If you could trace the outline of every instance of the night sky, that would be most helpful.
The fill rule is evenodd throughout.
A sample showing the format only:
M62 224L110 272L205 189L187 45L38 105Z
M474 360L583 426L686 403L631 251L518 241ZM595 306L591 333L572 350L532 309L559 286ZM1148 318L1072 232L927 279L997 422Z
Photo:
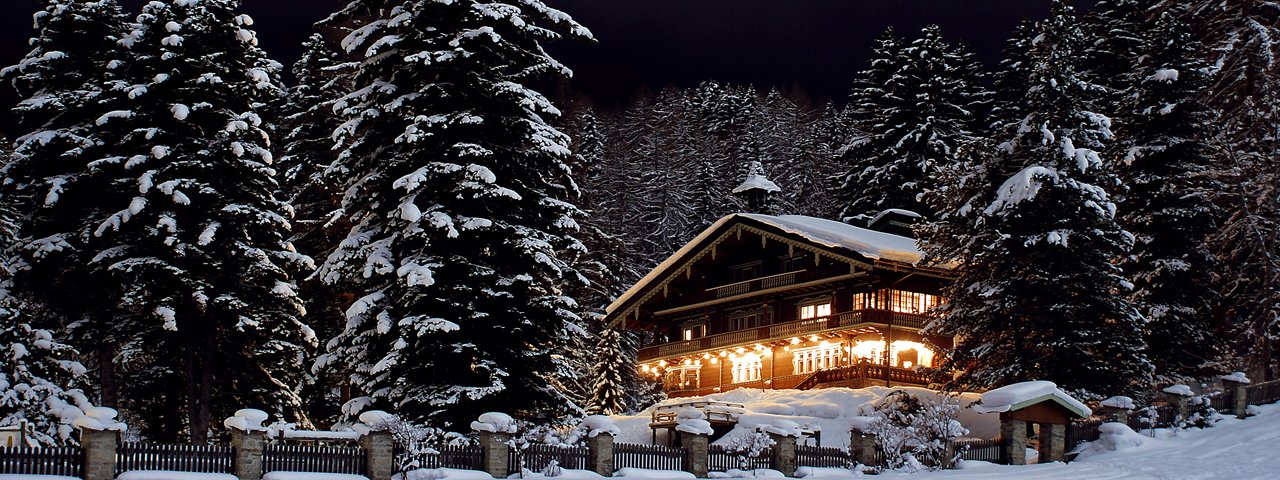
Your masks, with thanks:
M668 85L689 86L706 79L803 89L814 98L843 101L854 73L863 67L875 38L891 25L902 35L911 34L930 23L938 23L946 36L967 42L991 68L999 61L1006 37L1022 18L1043 18L1048 9L1046 0L546 0L548 4L564 10L595 33L597 43L564 41L548 46L549 50L576 72L573 87L586 93L604 107L621 104L643 85L656 90ZM254 17L262 48L287 66L299 56L298 44L310 33L310 25L338 8L346 0L244 0L244 11ZM27 51L26 39L32 35L30 14L43 6L42 0L6 0L0 10L0 64L15 64ZM4 85L0 87L0 132L12 132L13 120L6 107L17 102L11 89ZM136 12L143 0L121 0L129 12Z

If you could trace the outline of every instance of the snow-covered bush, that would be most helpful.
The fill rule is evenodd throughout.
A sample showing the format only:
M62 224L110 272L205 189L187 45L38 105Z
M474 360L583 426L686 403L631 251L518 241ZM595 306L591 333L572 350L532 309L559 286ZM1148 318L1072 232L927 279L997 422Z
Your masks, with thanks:
M1206 428L1211 427L1223 418L1218 411L1211 406L1212 399L1221 395L1221 392L1211 392L1205 394L1192 396L1188 401L1187 419L1179 419L1177 427L1182 428Z
M747 471L752 470L751 459L761 456L764 451L775 444L768 434L760 430L746 431L739 430L729 434L719 444L723 447L725 452L735 456L740 470Z
M903 468L912 471L923 469L938 469L950 464L958 458L947 458L947 443L969 432L956 420L961 407L954 397L942 396L935 400L920 398L900 390L889 394L867 413L874 418L868 427L870 432L877 437L888 468L894 469Z

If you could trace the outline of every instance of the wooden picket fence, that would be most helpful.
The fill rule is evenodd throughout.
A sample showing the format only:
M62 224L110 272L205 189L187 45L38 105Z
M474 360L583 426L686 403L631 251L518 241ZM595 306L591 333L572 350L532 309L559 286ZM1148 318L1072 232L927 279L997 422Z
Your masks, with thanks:
M363 448L296 444L266 444L263 451L263 459L264 473L279 471L324 473L363 475L366 471L367 454Z
M234 473L234 449L227 445L196 445L158 444L134 442L122 442L117 447L116 474L134 470L159 470L204 473Z
M523 469L535 472L540 472L544 469L554 460L559 467L566 469L587 469L589 462L589 449L585 446L562 446L542 444L531 444L521 448L513 448L509 451L508 474L521 473Z
M614 457L615 469L633 468L686 471L687 450L683 448L666 446L623 443L614 443Z
M722 472L732 469L743 469L742 460L738 453L729 451L720 445L708 445L708 470ZM747 458L747 469L766 469L773 468L771 449L766 448L760 451L758 455Z
M799 444L796 447L797 466L837 468L846 468L852 464L852 459L848 451L842 448L811 446Z
M422 468L430 469L441 468L448 468L468 470L479 470L483 468L481 448L477 445L445 445L433 448L426 452L408 452L398 448L395 452L396 464L401 471L407 471Z
M1007 463L1008 460L1005 455L1004 442L1000 439L958 439L953 441L953 446L956 452L960 454L960 458L964 460L986 461L996 463Z
M1248 403L1252 405L1259 405L1273 403L1280 401L1280 380L1273 380L1275 381L1264 382L1250 385L1245 388L1248 396Z
M66 446L64 447L0 447L0 474L35 475L57 475L75 477L82 477L83 453L80 447Z

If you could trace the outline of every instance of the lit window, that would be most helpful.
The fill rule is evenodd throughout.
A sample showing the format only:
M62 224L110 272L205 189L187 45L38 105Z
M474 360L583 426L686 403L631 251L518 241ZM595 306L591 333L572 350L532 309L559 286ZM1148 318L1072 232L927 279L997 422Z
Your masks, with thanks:
M794 374L804 374L828 368L833 368L840 365L840 346L837 344L833 345L825 344L813 347L792 350L793 356L793 370Z
M820 317L825 317L831 314L831 303L823 303L821 304L817 304L805 305L800 307L800 319L810 319Z
M734 383L757 381L761 379L762 363L761 357L753 353L749 353L733 359L733 365L732 374Z
M858 293L853 295L853 309L886 309L894 312L920 314L926 313L944 302L944 298L934 295L898 290L890 290L886 289L875 292Z

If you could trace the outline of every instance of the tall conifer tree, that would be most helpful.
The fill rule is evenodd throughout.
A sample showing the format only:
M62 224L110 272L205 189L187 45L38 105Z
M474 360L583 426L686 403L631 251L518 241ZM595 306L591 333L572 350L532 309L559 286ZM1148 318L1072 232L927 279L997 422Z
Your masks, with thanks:
M360 293L347 312L347 324L318 365L341 361L350 372L350 381L366 395L348 404L347 413L355 413L370 402L395 410L406 418L458 430L484 411L501 410L525 417L544 418L566 413L566 396L551 386L550 376L559 366L553 350L570 332L576 304L558 288L577 275L560 253L582 250L574 235L581 212L570 202L577 193L568 168L568 138L546 122L560 112L526 84L544 75L567 76L570 71L546 53L541 43L564 35L590 38L590 33L566 15L537 1L501 2L408 0L396 3L371 22L352 31L341 44L359 60L354 89L336 104L347 120L334 132L343 149L333 167L349 171L340 216L353 227L318 272L322 280ZM347 10L371 3L357 0Z

